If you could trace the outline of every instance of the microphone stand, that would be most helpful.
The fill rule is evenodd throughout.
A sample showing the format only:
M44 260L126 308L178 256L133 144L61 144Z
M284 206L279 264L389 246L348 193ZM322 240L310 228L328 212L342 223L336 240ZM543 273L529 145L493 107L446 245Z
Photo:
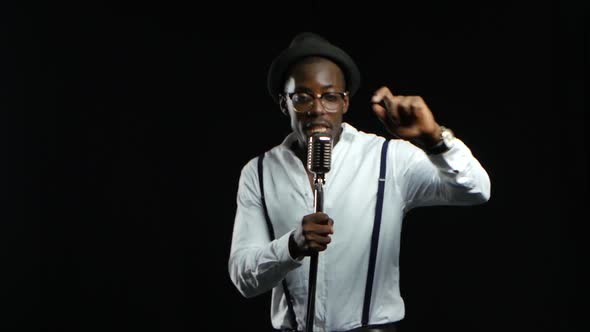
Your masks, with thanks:
M307 332L313 332L313 326L315 306L315 298L317 277L318 257L318 252L314 251L310 257L310 265L308 285L308 301L307 305L306 328ZM314 173L314 204L315 212L323 212L323 186L325 182L324 175L323 173Z

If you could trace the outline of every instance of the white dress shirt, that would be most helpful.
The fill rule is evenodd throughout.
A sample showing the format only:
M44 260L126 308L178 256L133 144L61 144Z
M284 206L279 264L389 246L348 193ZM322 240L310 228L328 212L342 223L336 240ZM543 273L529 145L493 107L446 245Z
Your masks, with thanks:
M303 216L314 213L313 191L303 164L289 147L296 139L292 132L283 142L265 153L263 174L265 198L276 239L270 239L262 205L257 170L257 157L251 160L242 168L237 196L237 206L228 268L231 279L239 291L247 298L272 290L271 321L274 328L290 327L286 300L280 283L285 277L293 300L299 330L304 330L309 272L309 257L299 260L291 259L288 248L288 240L291 232L301 223ZM331 169L325 176L324 195L324 210L334 221L332 240L325 251L319 253L315 304L314 331L341 331L360 327L375 210L382 144L386 138L357 130L348 123L342 123L343 130L339 141L332 150ZM414 207L433 205L472 205L486 202L490 196L490 181L488 175L463 142L457 139L451 149L439 155L429 156L407 141L395 139L389 141L383 209L369 320L369 324L383 324L401 320L404 316L404 303L399 290L399 258L401 226L405 213Z

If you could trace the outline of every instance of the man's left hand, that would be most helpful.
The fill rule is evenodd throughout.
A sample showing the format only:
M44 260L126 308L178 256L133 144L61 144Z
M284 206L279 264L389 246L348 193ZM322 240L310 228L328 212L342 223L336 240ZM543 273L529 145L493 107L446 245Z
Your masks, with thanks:
M374 94L371 100L373 110L388 131L395 136L409 141L422 148L427 148L436 145L440 140L441 129L438 123L436 122L432 113L421 96L408 96L394 95L388 87L380 87Z

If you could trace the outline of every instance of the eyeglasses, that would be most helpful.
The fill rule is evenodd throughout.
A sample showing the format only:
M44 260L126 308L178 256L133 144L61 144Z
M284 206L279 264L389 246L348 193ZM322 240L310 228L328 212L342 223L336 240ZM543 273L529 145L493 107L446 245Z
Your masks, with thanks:
M339 108L343 105L344 99L348 94L348 92L327 92L320 94L315 95L310 93L304 92L293 92L286 95L292 100L295 111L299 113L304 113L308 112L313 108L314 100L316 98L320 100L321 104L327 112L334 113L332 112L337 112Z

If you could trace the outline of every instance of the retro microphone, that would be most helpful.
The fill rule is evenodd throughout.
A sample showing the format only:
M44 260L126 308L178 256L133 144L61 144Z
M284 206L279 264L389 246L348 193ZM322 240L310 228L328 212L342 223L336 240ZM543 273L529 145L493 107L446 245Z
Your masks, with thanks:
M307 169L314 174L314 206L315 212L323 212L323 186L325 183L325 174L330 171L331 159L332 141L331 136L321 133L316 133L309 137L307 156ZM308 297L306 323L306 331L310 332L313 331L313 327L315 300L316 283L317 277L318 252L316 251L311 254L308 287Z

